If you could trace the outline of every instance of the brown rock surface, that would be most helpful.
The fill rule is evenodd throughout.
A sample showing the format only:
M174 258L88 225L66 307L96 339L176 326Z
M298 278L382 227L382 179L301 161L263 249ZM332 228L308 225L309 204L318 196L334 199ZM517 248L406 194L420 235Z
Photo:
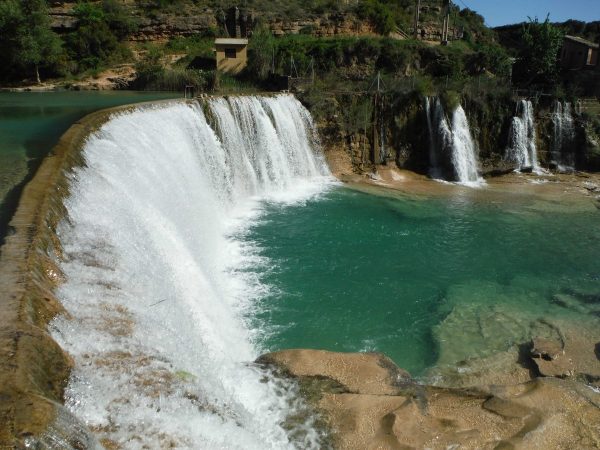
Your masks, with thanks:
M389 395L397 394L400 385L410 379L410 375L405 371L399 368L385 355L378 353L340 353L318 350L284 350L262 356L257 362L271 364L284 368L292 377L322 377L329 378L342 385L351 393L358 394Z
M532 359L543 376L560 377L572 377L581 378L596 385L600 385L600 360L597 353L597 343L600 339L600 331L590 330L583 327L576 330L569 328L563 328L561 341L552 341L533 339Z
M322 383L319 395L310 398L322 412L331 431L335 447L342 449L487 449L588 449L600 447L600 393L580 383L552 378L541 378L511 386L482 387L478 389L439 388L419 385L405 378L399 383L391 383L381 370L380 356L375 354L335 354L310 350L290 350L260 357L259 362L274 364L302 383L311 378L329 379L339 383L344 379L356 392L346 392L330 388L330 384ZM372 382L383 377L386 387L383 391L373 388ZM385 370L394 373L404 373L399 369L389 369L386 357Z

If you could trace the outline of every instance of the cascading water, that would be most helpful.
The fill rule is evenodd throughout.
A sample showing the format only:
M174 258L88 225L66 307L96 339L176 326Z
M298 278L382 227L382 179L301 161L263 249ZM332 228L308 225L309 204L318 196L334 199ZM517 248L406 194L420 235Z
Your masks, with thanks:
M453 114L452 126L453 146L453 153L452 158L457 178L460 183L478 183L482 181L478 175L477 166L477 159L475 149L475 145L472 138L467 118L464 109L459 105Z
M444 112L441 102L438 98L434 98L433 102L427 98L425 104L429 133L431 174L432 178L442 178L441 160L450 158L455 180L463 184L480 184L483 180L478 176L476 149L473 141L465 112L460 104L453 113L451 127Z
M452 142L452 133L450 129L440 100L436 96L432 99L425 97L425 105L429 135L430 176L435 179L443 179L442 170L438 156L438 152L443 152L451 148Z
M571 108L571 104L567 102L563 103L556 101L554 107L554 111L552 115L552 120L554 128L553 144L552 149L552 158L560 169L572 168L575 164L574 144L575 138L575 131L573 118Z
M519 102L517 109L517 116L513 118L509 134L509 146L506 157L508 161L516 164L519 170L530 168L535 171L539 171L539 164L537 155L536 136L536 132L534 118L534 110L532 102L524 99Z
M243 240L243 232L260 211L260 200L296 202L323 191L331 181L321 154L310 114L291 95L265 98L246 97L207 100L204 105L176 103L116 115L88 140L83 151L85 165L74 170L66 206L68 218L58 229L65 257L61 265L66 280L57 293L70 315L57 318L52 324L53 337L76 361L66 393L66 407L91 427L101 441L128 448L224 448L233 449L320 448L320 437L311 423L311 415L296 394L296 387L251 363L260 353L255 343L256 333L247 324L248 316L267 289L247 270L267 263L258 258L256 248ZM286 423L289 416L303 414L308 418L300 426L297 419Z

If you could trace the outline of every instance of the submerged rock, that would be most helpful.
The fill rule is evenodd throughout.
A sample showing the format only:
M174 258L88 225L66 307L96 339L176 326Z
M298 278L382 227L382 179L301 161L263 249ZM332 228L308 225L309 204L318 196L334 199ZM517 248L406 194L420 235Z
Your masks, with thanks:
M384 449L418 448L440 449L457 448L466 449L497 448L545 449L552 448L593 448L600 445L600 393L576 382L551 378L542 378L510 386L495 386L472 389L443 388L420 385L411 380L387 358L377 354L336 353L308 350L289 350L260 357L258 362L274 366L289 377L295 378L301 384L311 380L319 380L320 391L308 399L320 409L332 433L334 447L342 449ZM395 376L402 374L400 383Z

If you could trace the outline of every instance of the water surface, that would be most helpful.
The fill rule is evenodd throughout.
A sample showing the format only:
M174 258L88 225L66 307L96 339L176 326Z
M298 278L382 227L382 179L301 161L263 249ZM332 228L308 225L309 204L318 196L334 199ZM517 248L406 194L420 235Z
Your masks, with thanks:
M451 364L470 357L483 356L500 351L531 337L531 324L541 317L552 319L565 317L573 312L556 304L552 296L574 289L587 289L600 294L600 213L590 201L579 202L571 207L562 202L524 195L496 195L491 202L484 190L465 190L440 198L429 199L406 196L387 197L369 195L345 188L336 188L322 198L309 201L303 206L268 205L261 221L245 237L256 243L268 262L258 272L271 293L262 302L254 319L256 326L265 331L260 340L265 350L288 348L322 348L337 351L383 351L399 365L417 375L437 362Z

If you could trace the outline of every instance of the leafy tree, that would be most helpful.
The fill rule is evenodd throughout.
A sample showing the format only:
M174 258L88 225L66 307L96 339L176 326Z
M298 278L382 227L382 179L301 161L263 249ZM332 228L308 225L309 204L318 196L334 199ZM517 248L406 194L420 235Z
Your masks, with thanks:
M71 58L78 62L80 69L97 68L111 56L115 53L119 44L118 38L109 27L107 18L105 12L102 7L92 3L84 2L77 5L73 11L78 20L76 30L68 35L67 40L67 47Z
M395 29L396 25L392 11L389 6L376 0L366 0L360 3L357 11L360 17L371 21L375 25L377 32L383 35L387 35Z
M10 67L2 70L3 78L11 76L21 76L25 73L32 73L39 84L41 82L40 75L40 68L55 70L56 65L62 54L61 42L57 35L50 29L50 20L45 0L5 0L0 3L0 49L6 58L5 62Z
M551 83L555 82L558 74L558 56L562 45L563 37L563 32L549 21L549 16L547 16L544 22L539 22L537 18L533 19L529 18L529 23L524 24L522 32L522 46L519 52L519 62L517 70L518 76L528 84L535 81L543 83Z
M487 71L502 77L508 77L510 73L511 62L508 54L502 47L496 44L492 45L483 44L476 46L476 51L468 59L469 72L473 75L481 74Z
M61 42L56 34L51 31L47 5L45 0L22 0L21 5L25 19L23 24L30 32L23 32L21 36L21 57L24 63L29 66L33 66L37 82L41 83L39 71L40 65L44 64L46 65L56 63L61 52Z
M273 57L273 53L275 50L275 40L269 29L265 27L261 27L254 31L249 44L249 52L251 52L251 56L249 59L249 64L246 70L246 73L250 74L258 80L262 81L266 79L271 69Z

